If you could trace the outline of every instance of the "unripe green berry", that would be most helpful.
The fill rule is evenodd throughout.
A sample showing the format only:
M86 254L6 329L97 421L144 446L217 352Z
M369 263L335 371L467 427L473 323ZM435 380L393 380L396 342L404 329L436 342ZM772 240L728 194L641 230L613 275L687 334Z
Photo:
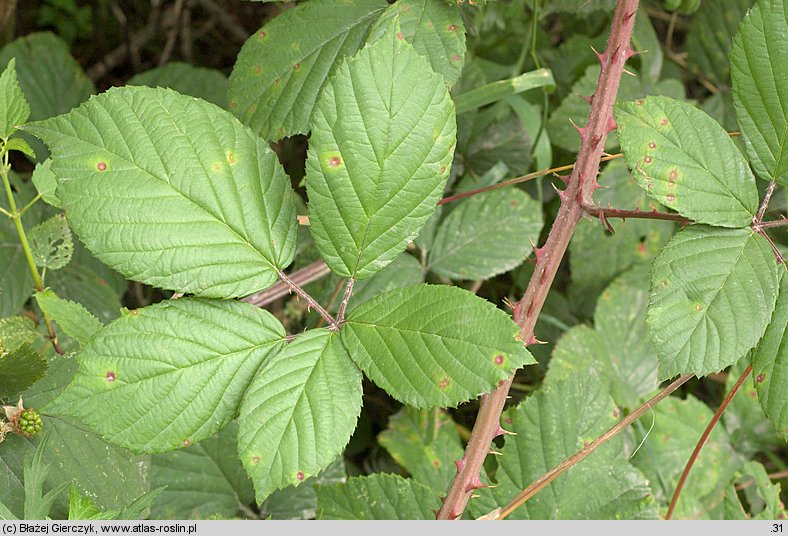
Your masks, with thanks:
M17 423L18 428L24 433L31 436L36 435L41 432L43 424L41 417L38 411L33 409L27 409L22 412L19 417Z

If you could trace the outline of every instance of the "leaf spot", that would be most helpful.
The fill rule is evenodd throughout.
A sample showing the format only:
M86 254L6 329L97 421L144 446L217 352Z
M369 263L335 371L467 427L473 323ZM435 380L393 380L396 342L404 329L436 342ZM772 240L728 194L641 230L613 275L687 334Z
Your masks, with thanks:
M441 174L445 173L446 170L446 166L441 166L440 168L440 172Z
M648 148L653 149L657 148L656 147L656 143L652 141L648 143Z
M396 37L399 40L403 40L404 38L404 36L402 32L397 32Z
M254 455L251 459L252 464L256 465L260 463L261 459L262 458L258 455Z
M226 156L228 164L233 165L237 163L237 160L235 155L233 151L227 151Z
M258 65L254 67L254 73L256 74L260 74L262 71L262 66L260 65Z
M670 171L669 176L669 181L668 181L670 186L674 186L677 178L678 178L678 170L674 169Z
M265 31L259 31L258 34L258 38L261 39L261 40L266 38L267 34Z
M662 118L660 121L660 125L665 126L666 126L669 124L669 120L666 118Z
M763 383L766 377L766 376L763 372L756 377L756 383Z
M187 438L182 441L182 445L185 449L185 447L189 447L192 443L192 441L188 438Z
M440 461L436 459L437 460L433 460L432 463L433 467L438 468L441 466L441 462Z
M97 167L98 170L103 172L107 170L107 163L102 161L100 162L98 162Z
M293 67L295 71L296 70L299 70L301 66L300 63L295 63Z
M666 197L667 202L672 203L674 203L676 198L677 197L673 194L667 194Z
M238 102L234 100L229 102L229 107L232 109L234 109L238 107Z
M505 421L506 424L511 424L509 425L513 424L513 422L512 418L506 418Z
M334 156L335 157L331 157L328 161L328 165L331 167L335 168L339 166L342 162L341 158Z
M495 365L500 366L504 364L505 359L503 355L502 354L499 354L495 355L493 360L495 364Z
M702 311L704 308L703 304L697 303L696 303L694 307L694 309L698 312Z
M650 163L654 160L653 159L650 155L646 155L643 160L645 164L649 164Z
M220 172L222 168L222 164L219 162L214 162L212 165L212 169L213 169L218 172L219 170Z
M114 371L107 371L105 376L106 382L110 383L114 382L116 379L116 375Z
M448 387L450 382L449 378L444 376L440 381L439 380L438 386L440 389L444 389Z
M612 413L612 417L617 418L619 418L621 415L621 411L619 407L615 407Z
M461 60L461 58L459 55L455 54L451 56L451 59L452 61L457 62Z
M453 24L451 24L448 26L448 30L451 32L453 32L457 30L457 26Z
M298 471L300 472L297 472L296 477L298 481L303 481L305 477L305 475L302 471Z

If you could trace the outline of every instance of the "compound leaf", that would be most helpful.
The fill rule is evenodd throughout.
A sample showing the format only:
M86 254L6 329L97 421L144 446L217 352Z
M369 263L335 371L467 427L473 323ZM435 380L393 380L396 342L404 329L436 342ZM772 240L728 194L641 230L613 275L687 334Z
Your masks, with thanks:
M665 97L648 97L639 101L623 103L615 107L615 118L618 125L617 133L628 165L637 181L653 199L700 223L725 227L743 227L749 224L758 208L758 194L754 177L745 159L722 127L708 115L688 103Z
M499 381L508 378L517 368L536 362L519 338L519 329L509 316L489 302L461 288L435 285L417 285L386 292L354 309L340 333L341 339L351 357L371 379L395 398L406 404L417 407L454 406L495 388Z
M442 77L432 71L428 63L402 37L395 24L391 24L385 35L339 67L325 88L315 108L307 164L307 180L311 228L316 245L332 271L344 277L367 278L397 257L415 237L434 210L448 178L456 137L454 109Z
M774 309L779 286L778 268L767 240L748 229L724 229L695 225L678 232L654 261L647 322L659 357L659 378L664 379L681 374L703 375L719 371L737 361L756 344L764 332Z
M387 6L382 0L363 0L351 2L338 2L334 0L313 0L288 10L268 22L247 40L240 52L229 81L229 108L239 118L266 139L277 139L309 131L309 121L320 91L337 65L338 59L352 55L363 45L370 27Z
M188 298L164 302L134 311L112 322L91 338L78 356L79 369L69 387L47 408L51 413L74 417L111 443L137 452L156 453L181 448L210 437L235 417L242 397L263 361L282 346L285 336L283 327L270 313L246 303Z
M52 170L59 178L57 194L65 209L72 228L101 261L132 279L181 292L208 297L240 297L268 287L278 278L278 271L289 264L295 252L296 222L292 188L273 150L227 112L209 103L162 88L128 87L114 88L65 115L25 126L30 131L44 140L53 151Z
M756 173L764 179L775 180L788 186L788 96L788 85L785 80L788 64L788 0L761 0L748 13L734 39L730 56L735 110L747 151Z
M433 491L411 479L405 479L400 476L392 474L379 473L367 476L350 478L346 483L316 486L318 501L318 519L389 520L422 520L435 519L434 511L438 510L441 505L440 499Z
M340 454L353 433L362 405L361 373L345 353L332 332L325 329L316 329L300 335L266 363L255 378L241 405L238 441L240 458L253 481L258 502L261 502L275 490L300 483L324 469Z

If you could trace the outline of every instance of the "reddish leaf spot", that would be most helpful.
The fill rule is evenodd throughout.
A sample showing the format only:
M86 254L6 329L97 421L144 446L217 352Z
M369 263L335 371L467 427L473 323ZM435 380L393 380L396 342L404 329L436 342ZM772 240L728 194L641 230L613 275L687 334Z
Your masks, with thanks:
M336 157L331 157L328 161L328 165L335 168L339 166L342 162L341 158L334 156Z
M192 443L193 442L189 439L187 438L182 441L182 445L185 449L185 447L189 447Z
M678 177L678 171L674 169L670 171L669 176L669 185L675 185L675 182Z
M666 200L671 203L675 202L675 195L673 194L669 194L666 196Z
M640 255L644 256L648 254L648 247L644 242L640 242L637 247L637 251Z
M399 40L403 40L404 38L404 36L402 32L398 32L396 35L396 38Z
M448 30L452 32L456 31L457 30L457 26L453 24L451 24L448 26Z
M440 168L440 172L441 174L445 173L446 170L446 166L441 166Z
M761 373L756 378L756 383L763 383L764 379L765 381L766 375L762 373Z
M99 285L102 286L106 286L108 284L107 281L102 278L101 277L98 281Z
M621 411L619 407L615 407L611 415L615 418L619 418L621 415Z
M461 60L461 58L459 55L455 54L451 56L451 59L452 61L457 62Z
M298 471L300 472L297 472L296 477L298 481L303 481L305 477L305 475L302 471Z
M108 371L105 376L105 378L108 383L112 383L116 380L116 376L115 372L111 371Z
M444 389L449 386L450 381L448 377L444 377L439 381L438 386L440 389Z
M254 73L256 74L260 74L262 71L262 66L260 65L258 65L254 67Z
M102 172L107 170L107 163L102 161L97 164L97 169Z
M660 125L665 126L669 124L669 120L666 118L662 118L660 121Z
M755 390L751 390L748 392L748 396L753 399L757 397L757 393Z
M510 418L506 418L505 421L508 424L513 424L513 420Z
M655 149L656 147L656 143L652 141L648 143L648 147L651 149Z
M296 63L293 68L295 69L293 70L299 70L301 66L300 63Z
M258 36L260 39L264 39L267 35L268 34L264 31L260 31L258 32Z
M650 155L646 155L643 160L645 164L648 164L652 162L653 160L651 156Z
M251 459L252 463L256 465L257 464L259 464L261 460L260 456L256 455L253 455Z
M441 462L438 460L433 460L432 463L433 467L438 468L441 466Z
M280 84L280 78L279 80L278 78L274 80L273 85L275 86L279 86Z
M504 362L504 356L500 354L496 354L494 358L494 363L499 366L503 364Z

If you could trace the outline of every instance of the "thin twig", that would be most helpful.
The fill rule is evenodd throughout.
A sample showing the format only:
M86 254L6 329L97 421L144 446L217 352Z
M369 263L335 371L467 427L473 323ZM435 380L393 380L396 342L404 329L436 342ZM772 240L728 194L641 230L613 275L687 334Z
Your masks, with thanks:
M686 464L675 490L665 517L665 519L671 519L673 513L682 490L688 475L696 460L702 448L705 444L711 433L714 427L745 380L752 370L752 366L749 364L717 410L701 436L696 446Z
M168 62L169 60L180 32L181 24L181 15L186 0L175 0L172 16L172 24L167 36L161 55L158 62L158 66L162 66Z
M762 222L767 209L771 198L775 190L776 186L776 180L771 180L767 188L761 203L758 211L754 217L752 221L753 225L760 225Z
M293 273L289 277L291 282L298 286L304 286L312 282L319 280L331 271L323 260L319 260L314 262L303 268ZM278 299L287 296L290 292L290 287L281 281L269 288L263 291L253 294L242 299L242 300L259 307L264 307Z
M347 282L344 294L337 313L336 321L333 327L334 329L338 329L340 325L344 322L346 310L350 299L352 295L353 288L355 283L355 277L350 277Z
M641 211L640 209L630 210L618 209L609 207L605 208L597 205L583 204L584 211L590 216L602 218L637 219L648 219L674 221L684 225L691 223L691 220L677 213L660 212L655 209L650 211Z
M503 519L510 515L513 511L548 485L559 476L582 460L603 444L614 437L673 392L694 376L686 375L680 377L604 433L598 437L580 451L561 462L541 477L535 481L519 494L505 507L498 512L496 517L487 517L487 519ZM486 516L492 516L492 512Z
M335 319L308 293L299 285L287 276L283 271L279 270L278 272L280 280L288 287L290 291L294 292L308 303L308 308L312 308L316 310L330 325L335 325L336 323Z
M761 229L781 227L788 226L788 220L783 215L780 220L771 221L763 222L758 225Z
M248 39L249 35L228 11L225 7L220 7L217 3L212 0L198 0L198 3L207 11L211 14L214 19L218 21L236 42L243 43Z

